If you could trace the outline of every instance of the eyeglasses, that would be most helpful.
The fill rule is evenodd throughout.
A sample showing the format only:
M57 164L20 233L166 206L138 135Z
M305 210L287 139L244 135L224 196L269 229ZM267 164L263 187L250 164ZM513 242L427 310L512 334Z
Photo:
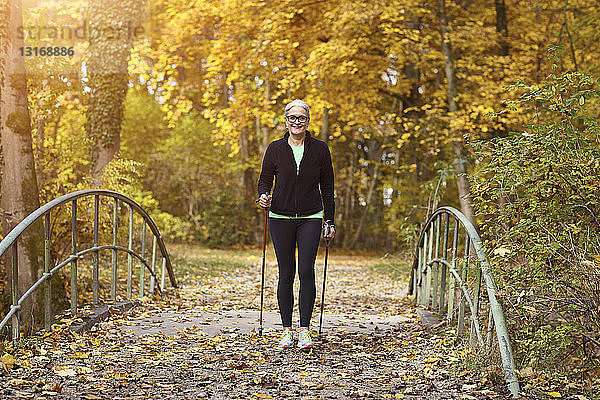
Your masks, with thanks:
M304 122L308 121L308 117L303 115L289 115L284 118L286 118L288 122L293 123L297 123L295 122L302 123L306 123Z

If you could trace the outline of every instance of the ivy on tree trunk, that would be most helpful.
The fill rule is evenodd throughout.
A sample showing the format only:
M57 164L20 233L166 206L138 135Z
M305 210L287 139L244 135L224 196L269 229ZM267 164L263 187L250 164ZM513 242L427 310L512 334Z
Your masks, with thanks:
M127 0L119 2L112 0L96 0L88 2L88 10L90 27L89 58L87 69L89 91L86 126L86 131L93 144L91 158L91 173L94 178L98 179L100 172L115 156L119 152L121 124L123 120L124 102L128 87L128 64L131 46L136 35L140 30L139 22L141 18L145 0Z

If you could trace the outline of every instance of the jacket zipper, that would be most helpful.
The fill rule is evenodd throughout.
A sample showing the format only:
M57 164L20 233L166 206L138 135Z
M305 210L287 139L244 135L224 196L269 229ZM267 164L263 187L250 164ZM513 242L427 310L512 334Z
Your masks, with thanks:
M294 212L295 210L294 216L297 217L298 205L296 192L296 188L298 183L299 169L299 165L297 165L295 181L294 188ZM291 157L291 160L294 165L296 165L294 154L290 144L286 141L286 145L288 149L288 153Z
M301 161L300 161L297 166L297 171L295 183L294 188L295 193L298 185L299 173ZM298 216L298 212L297 214L298 208L298 203L297 194L296 192L294 196L295 204L295 211L296 211L295 215L296 219ZM295 157L292 151L292 157L295 165ZM290 147L290 150L292 150L292 149Z
M302 160L306 154L307 150L307 136L305 136L304 147L304 152L299 164L297 166L296 181L295 179L294 191L295 193L298 182L300 167ZM298 216L298 201L297 196L294 192L295 211L297 212L294 214L297 219ZM292 148L291 147L288 142L286 143L289 149L289 152L291 155L294 165L296 164L295 159Z

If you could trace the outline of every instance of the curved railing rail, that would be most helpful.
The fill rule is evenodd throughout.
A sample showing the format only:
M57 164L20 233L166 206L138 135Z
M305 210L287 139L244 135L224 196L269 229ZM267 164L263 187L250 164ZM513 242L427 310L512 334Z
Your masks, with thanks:
M470 316L471 327L469 334L469 344L490 353L493 345L492 340L494 325L499 350L508 387L514 397L518 396L519 390L511 345L502 308L496 297L496 286L490 269L490 265L478 233L469 220L459 211L451 207L440 207L429 218L422 229L417 245L411 274L410 293L415 295L417 304L423 307L432 309L445 317L449 323L457 322L457 341L466 340L465 321ZM487 300L480 295L482 278L487 292ZM483 328L487 328L485 341L483 335ZM448 242L452 232L452 244Z
M87 189L64 195L49 202L33 212L11 230L0 243L0 258L11 248L11 281L12 304L0 324L0 333L11 319L13 341L20 339L20 325L19 312L24 302L44 283L45 289L45 328L49 331L52 319L50 278L67 264L71 264L71 315L77 315L77 272L78 260L83 256L91 253L93 257L92 274L92 306L97 307L99 300L99 253L103 250L112 250L112 260L110 297L112 302L117 302L117 289L118 251L127 253L127 298L132 299L133 257L140 261L139 296L143 298L145 287L145 270L150 272L149 290L152 294L156 289L161 293L165 283L165 271L167 272L172 286L177 287L176 281L168 253L159 231L153 220L139 204L122 194L113 191L98 189ZM18 297L18 245L21 234L33 224L43 219L44 230L44 274L26 292ZM51 214L62 206L71 203L71 254L62 261L51 267ZM93 215L93 246L83 249L78 249L78 238L77 201L87 197L94 197ZM112 198L112 244L99 245L100 197ZM119 214L119 203L127 205L129 213L128 224L128 246L124 247L117 244ZM133 246L134 228L134 211L142 217L141 254ZM153 235L151 260L146 259L146 236L147 226ZM157 246L162 257L161 277L159 281L156 272L156 254Z

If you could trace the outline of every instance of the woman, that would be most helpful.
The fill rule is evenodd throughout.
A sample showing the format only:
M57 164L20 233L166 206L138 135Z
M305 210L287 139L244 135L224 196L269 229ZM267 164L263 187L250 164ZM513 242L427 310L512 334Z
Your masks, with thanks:
M316 258L323 222L327 233L326 240L331 240L335 237L334 216L334 178L330 152L326 143L312 137L307 130L310 119L310 109L304 101L294 100L286 105L284 112L287 130L282 139L271 142L265 153L258 185L259 203L263 208L270 208L269 217L270 232L278 263L279 277L277 296L283 328L279 348L288 348L293 346L294 338L292 327L293 287L296 271L295 250L298 246L298 273L300 280L299 298L300 326L298 338L298 348L305 349L312 347L312 340L309 328L316 294L314 263ZM276 178L272 198L270 194L274 177Z

